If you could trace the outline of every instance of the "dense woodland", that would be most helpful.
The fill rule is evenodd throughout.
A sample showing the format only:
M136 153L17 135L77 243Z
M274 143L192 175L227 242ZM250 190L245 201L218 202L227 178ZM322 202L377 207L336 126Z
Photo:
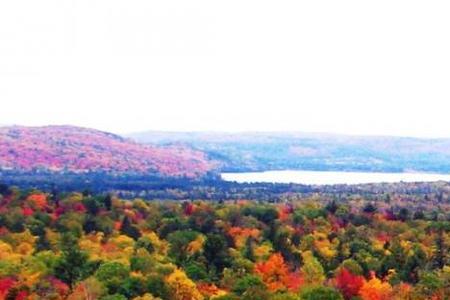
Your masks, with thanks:
M0 170L1 183L26 189L36 188L44 191L53 193L81 191L98 194L108 192L113 192L123 198L130 199L138 197L147 200L213 200L217 201L242 199L274 202L287 198L292 199L319 194L324 197L338 200L360 196L368 200L378 200L386 198L390 194L401 196L404 201L422 202L427 205L438 205L450 202L450 182L419 182L381 183L350 185L341 184L337 185L313 185L273 183L240 183L224 181L215 173L208 173L204 176L198 178L178 177L169 177L147 174L125 174L105 172L55 172L41 171L27 172L11 170Z
M290 193L281 195L269 202L240 199L213 201L196 200L182 201L145 201L141 199L123 200L112 194L93 194L89 192L46 193L35 190L23 190L0 184L0 299L156 299L179 300L215 299L219 300L242 299L304 300L325 299L448 299L450 294L450 220L446 184L418 187L422 193L412 193L413 187L384 188L384 193L361 193L361 188L336 195L331 186L329 193Z

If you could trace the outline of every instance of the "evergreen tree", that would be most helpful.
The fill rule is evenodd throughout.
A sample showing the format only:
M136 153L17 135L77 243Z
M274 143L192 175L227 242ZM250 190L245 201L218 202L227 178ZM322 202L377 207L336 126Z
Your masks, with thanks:
M88 261L88 254L80 250L78 245L77 240L73 235L67 233L62 236L61 247L62 251L62 255L56 263L54 270L54 275L59 279L68 284L70 288L73 288L76 282L80 281L86 278L94 272L95 265Z
M437 236L435 240L435 249L432 261L433 265L433 267L440 269L441 269L446 265L447 261L447 247L445 243L444 236L444 231L441 229L438 230Z
M126 216L125 216L122 222L121 228L120 231L121 233L130 237L134 239L134 240L138 240L141 236L141 234L139 230L136 226L132 225L128 217Z
M253 244L254 244L253 239L251 236L249 236L246 241L244 250L243 251L243 256L247 259L251 261L255 261L255 257L254 253Z
M107 210L111 210L112 206L112 196L109 194L105 197L104 202L105 207Z

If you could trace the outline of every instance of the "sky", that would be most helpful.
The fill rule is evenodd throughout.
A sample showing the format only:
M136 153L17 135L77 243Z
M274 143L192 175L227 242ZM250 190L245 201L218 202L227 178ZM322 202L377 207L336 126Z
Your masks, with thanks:
M375 1L289 1L141 0L126 1L110 0L15 0L0 2L0 124L34 125L65 124L89 127L119 133L125 133L150 130L185 131L285 131L326 132L365 135L395 135L429 137L450 137L450 7L450 1L379 0Z

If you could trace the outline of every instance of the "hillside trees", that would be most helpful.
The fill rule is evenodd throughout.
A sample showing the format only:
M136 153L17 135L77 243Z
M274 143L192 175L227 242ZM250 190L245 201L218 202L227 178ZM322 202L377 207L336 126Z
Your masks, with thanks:
M424 212L425 218L417 219L397 217L399 209L392 206L400 200L393 196L389 203L377 202L377 211L363 211L366 204L375 201L362 199L331 202L329 198L320 196L283 203L262 203L246 200L231 202L190 201L183 203L172 201L121 200L116 196L97 195L89 193L46 194L36 190L24 191L8 187L1 190L0 202L0 299L174 299L263 299L272 300L329 299L393 300L444 299L450 292L450 270L448 249L450 234L450 221L434 218L435 207L426 210L421 203L419 210ZM415 207L411 205L409 216L414 215Z

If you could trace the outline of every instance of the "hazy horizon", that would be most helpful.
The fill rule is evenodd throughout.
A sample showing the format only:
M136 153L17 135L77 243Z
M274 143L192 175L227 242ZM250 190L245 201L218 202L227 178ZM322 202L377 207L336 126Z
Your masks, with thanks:
M315 2L228 1L224 3L204 0L151 2L142 0L127 2L117 0L39 1L4 1L0 3L0 97L2 104L0 122L6 124L31 125L70 124L122 134L148 130L241 132L246 131L285 131L331 133L353 135L428 137L450 137L450 124L447 109L450 92L448 85L450 81L450 40L446 38L450 33L450 3L443 1L428 3L420 1L380 1L369 3L354 0L342 2L331 1Z
M432 137L422 136L400 135L378 134L354 134L350 133L328 132L301 131L297 130L236 130L232 131L218 130L169 130L153 129L145 130L147 129L129 132L116 132L87 126L70 124L44 124L34 125L12 124L0 124L0 127L50 127L54 126L56 127L60 126L77 127L102 131L124 136L131 136L137 134L147 133L176 134L187 134L191 133L196 134L209 134L216 135L225 134L223 135L232 134L281 134L279 135L288 134L294 134L318 136L338 136L359 137L378 138L376 137L385 138L400 138L425 139L450 139L450 137Z

